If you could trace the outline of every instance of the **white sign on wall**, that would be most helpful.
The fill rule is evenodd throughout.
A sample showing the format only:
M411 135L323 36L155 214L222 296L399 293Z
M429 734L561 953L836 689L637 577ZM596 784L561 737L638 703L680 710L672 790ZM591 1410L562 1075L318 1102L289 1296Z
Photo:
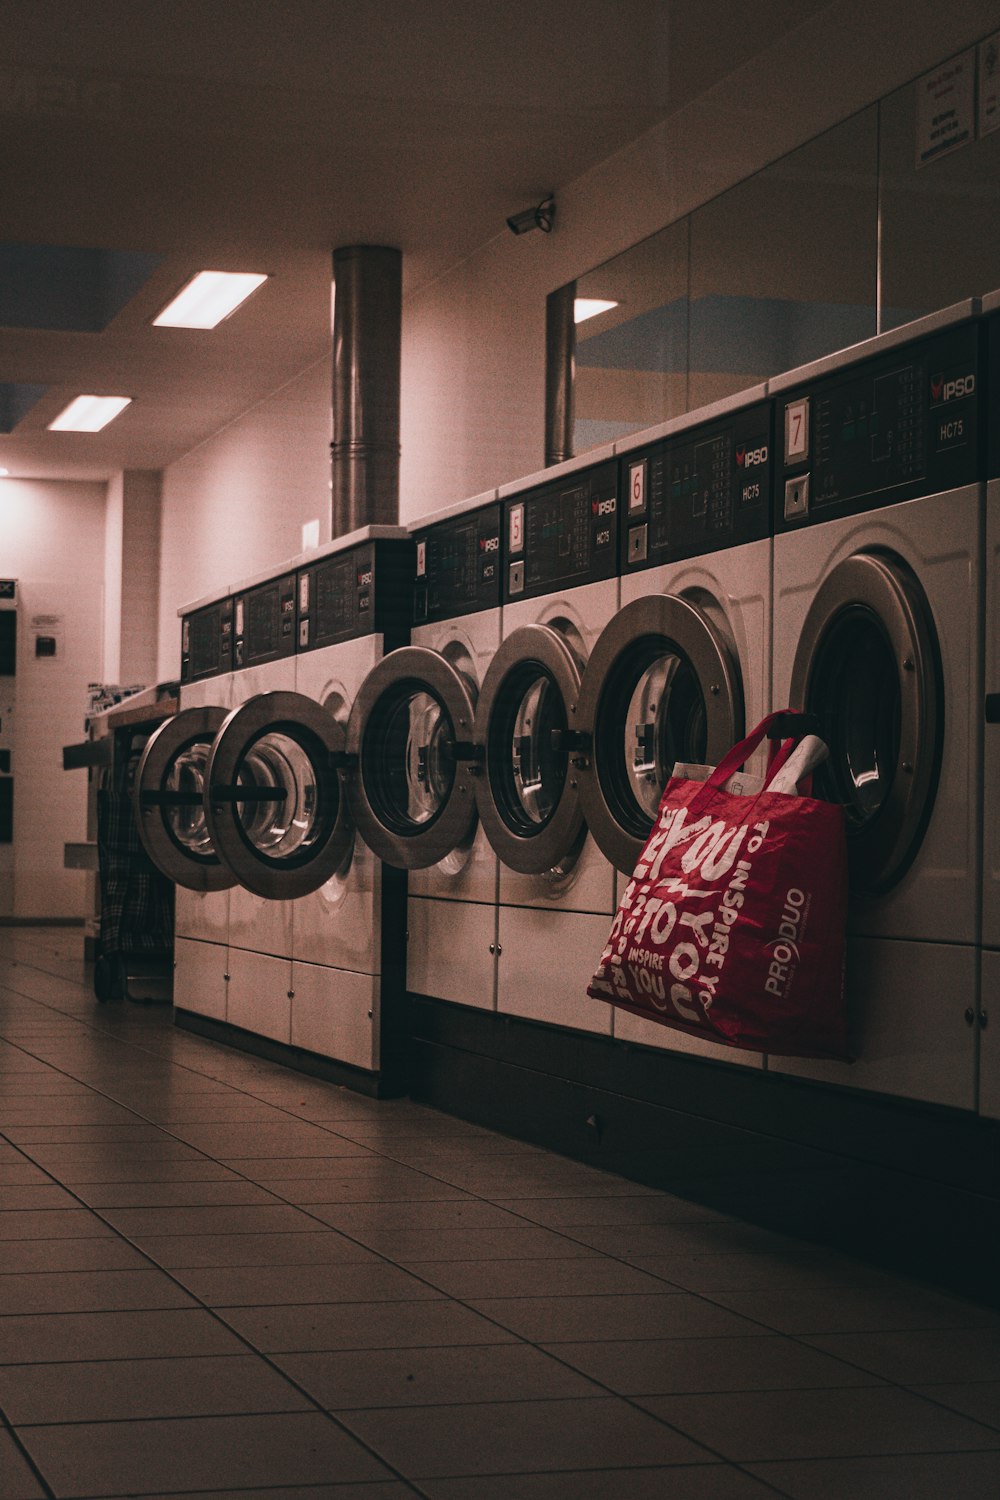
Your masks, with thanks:
M1000 128L1000 31L985 40L979 45L978 90L978 130L980 137Z
M916 85L916 168L924 167L937 158L973 141L975 132L975 96L976 50L971 49L945 63L920 79Z

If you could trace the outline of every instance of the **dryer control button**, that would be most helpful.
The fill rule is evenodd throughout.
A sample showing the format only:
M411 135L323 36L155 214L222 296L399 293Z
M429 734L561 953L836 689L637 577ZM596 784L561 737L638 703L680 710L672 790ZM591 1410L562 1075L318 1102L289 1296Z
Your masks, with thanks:
M805 474L785 481L784 520L793 520L807 515L809 510L809 475Z
M646 524L630 528L628 536L628 560L630 564L645 561L647 557L647 540L648 530Z
M510 565L509 574L509 592L511 596L522 593L524 589L524 562L517 562Z

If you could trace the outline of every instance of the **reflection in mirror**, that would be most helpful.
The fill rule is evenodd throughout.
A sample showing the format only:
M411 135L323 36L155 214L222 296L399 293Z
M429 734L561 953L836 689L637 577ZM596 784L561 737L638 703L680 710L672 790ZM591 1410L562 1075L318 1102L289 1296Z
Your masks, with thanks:
M877 201L877 108L872 106L721 195L691 216L691 244L689 409L702 406L876 333Z
M574 377L573 444L576 454L683 413L687 408L687 342L688 222L681 220L578 279L575 292L576 328Z
M888 329L968 297L984 295L1000 286L1000 129L958 148L918 169L916 107L918 84L911 84L886 98L881 105L880 166L883 212L880 328Z

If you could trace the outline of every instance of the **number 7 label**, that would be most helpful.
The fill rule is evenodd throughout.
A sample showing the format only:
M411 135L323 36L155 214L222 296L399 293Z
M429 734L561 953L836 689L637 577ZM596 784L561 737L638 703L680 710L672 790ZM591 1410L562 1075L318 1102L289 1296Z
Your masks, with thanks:
M785 408L784 455L786 464L807 458L809 454L809 398L802 398L787 404Z

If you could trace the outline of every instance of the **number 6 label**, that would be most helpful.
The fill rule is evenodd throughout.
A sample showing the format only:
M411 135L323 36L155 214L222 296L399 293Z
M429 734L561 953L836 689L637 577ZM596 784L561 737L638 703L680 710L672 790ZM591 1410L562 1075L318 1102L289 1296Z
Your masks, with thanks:
M641 511L645 506L645 493L646 463L644 459L631 465L629 471L629 512Z

